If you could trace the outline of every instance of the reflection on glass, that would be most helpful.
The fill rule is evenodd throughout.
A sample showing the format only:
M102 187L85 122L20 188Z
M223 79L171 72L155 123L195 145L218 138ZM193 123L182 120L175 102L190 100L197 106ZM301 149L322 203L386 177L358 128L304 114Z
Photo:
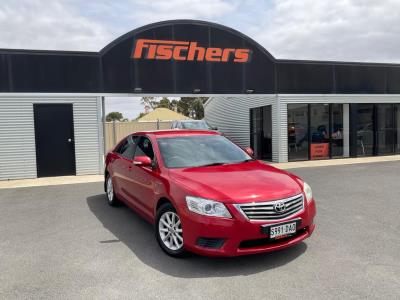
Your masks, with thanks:
M288 151L289 161L302 160L308 160L308 104L288 104Z
M374 131L373 116L374 104L359 104L357 108L357 156L364 156L373 155L374 139Z
M343 105L341 104L332 104L331 107L331 140L332 146L331 144L332 157L343 157L343 142L344 138L343 121Z
M253 148L254 154L257 158L261 159L272 160L272 128L271 105L250 109L250 114L251 142L251 147Z
M327 159L330 157L329 152L329 104L310 104L310 129L311 135L310 156L311 160L322 159Z
M386 154L394 154L394 148L395 140L394 142L395 134L394 130L393 109L393 104L376 104L377 110L377 139L378 153L379 155Z

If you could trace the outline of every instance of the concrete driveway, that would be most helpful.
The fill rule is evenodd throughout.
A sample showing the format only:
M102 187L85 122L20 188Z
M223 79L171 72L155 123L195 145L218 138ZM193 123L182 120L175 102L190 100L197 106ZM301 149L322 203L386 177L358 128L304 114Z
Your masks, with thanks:
M120 298L143 299L284 299L288 298L313 299L373 298L378 299L400 299L400 162L297 169L291 170L305 179L313 188L318 207L317 229L311 238L293 248L274 253L236 258L212 259L193 255L181 260L170 258L160 250L154 238L151 226L125 207L113 208L107 206L101 183L94 183L0 190L0 299L19 298L96 298L107 299Z

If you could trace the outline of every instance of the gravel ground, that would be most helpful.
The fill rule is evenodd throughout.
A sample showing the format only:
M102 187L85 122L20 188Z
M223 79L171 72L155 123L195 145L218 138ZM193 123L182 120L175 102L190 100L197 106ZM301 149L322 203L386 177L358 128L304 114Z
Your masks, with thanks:
M121 298L144 299L323 299L400 299L400 162L381 163L297 169L290 170L305 179L313 188L317 204L317 228L311 238L292 248L273 253L235 258L213 259L192 255L184 259L174 259L165 255L155 242L152 226L141 219L126 207L110 208L106 203L101 183L94 183L0 190L0 299L27 298L56 299L91 298L108 299Z

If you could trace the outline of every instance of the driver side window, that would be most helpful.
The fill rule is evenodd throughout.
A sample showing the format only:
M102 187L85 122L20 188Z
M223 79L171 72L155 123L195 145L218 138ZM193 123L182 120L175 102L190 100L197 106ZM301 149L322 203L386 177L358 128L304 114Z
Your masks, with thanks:
M135 153L135 157L138 156L148 156L152 161L154 158L154 153L152 145L150 140L146 137L141 137L137 145Z

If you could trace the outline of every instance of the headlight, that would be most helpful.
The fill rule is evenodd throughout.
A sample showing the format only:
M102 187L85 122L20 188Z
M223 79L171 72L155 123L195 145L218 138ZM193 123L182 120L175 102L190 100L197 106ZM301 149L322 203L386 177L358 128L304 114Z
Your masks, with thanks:
M312 192L312 190L310 186L305 182L303 184L303 189L306 196L307 201L311 201L312 197L313 197Z
M191 196L186 196L186 201L188 209L193 212L196 213L203 215L209 216L222 217L231 218L231 215L225 206L225 205L219 202Z

